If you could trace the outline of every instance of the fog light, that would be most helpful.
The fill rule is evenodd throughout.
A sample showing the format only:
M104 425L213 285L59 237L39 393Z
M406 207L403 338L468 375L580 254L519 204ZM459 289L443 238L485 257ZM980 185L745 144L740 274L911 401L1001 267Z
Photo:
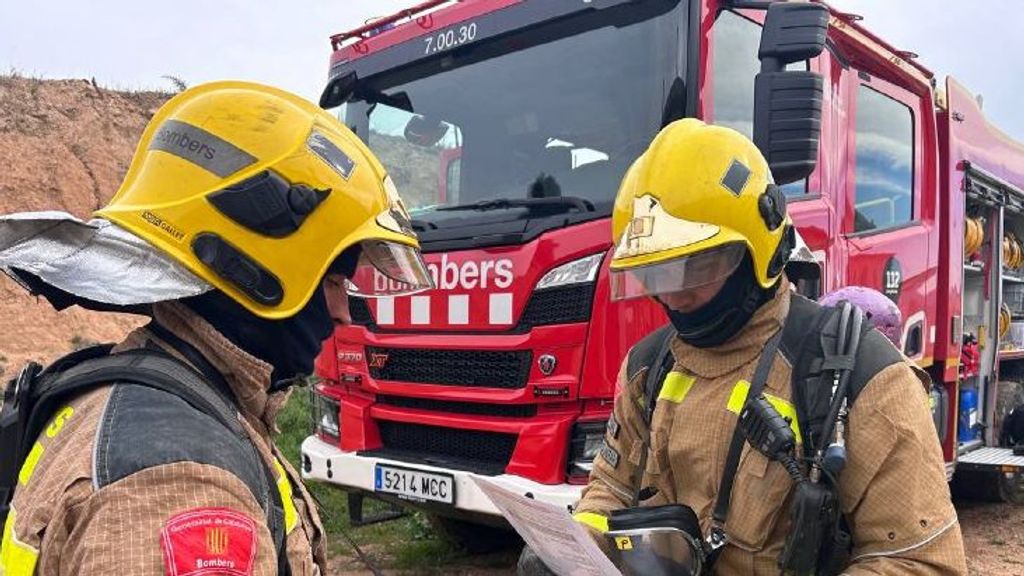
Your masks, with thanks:
M581 422L574 425L569 447L569 456L567 473L569 483L576 484L585 484L593 467L593 461L603 446L606 426L606 421L598 421L594 422Z
M340 442L340 401L320 393L314 389L312 393L313 395L313 410L314 432L317 436L326 441L333 440L335 443Z

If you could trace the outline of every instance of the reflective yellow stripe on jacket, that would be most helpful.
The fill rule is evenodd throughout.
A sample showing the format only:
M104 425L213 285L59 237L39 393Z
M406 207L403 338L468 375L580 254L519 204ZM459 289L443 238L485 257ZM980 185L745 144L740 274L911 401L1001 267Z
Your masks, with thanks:
M44 451L43 445L37 441L33 446L21 467L18 478L19 484L23 486L27 485ZM75 413L71 406L65 406L54 415L51 421L45 430L45 436L50 439L54 438L63 428L68 419Z
M277 486L282 502L284 510L284 516L287 533L291 533L297 524L298 518L292 495L293 488L283 467L275 456L273 460L274 466L278 475Z
M801 435L795 406L786 400L764 392L765 397L769 402L779 413L782 416L790 421L790 426L795 435L797 443L801 443ZM727 404L727 409L732 412L738 415L742 409L749 393L750 387L750 383L744 380L740 380L734 387Z
M16 510L12 507L9 512L3 532L2 544L0 542L0 576L33 576L38 559L39 550L19 541L13 532L16 519Z
M39 550L18 540L14 532L14 528L16 521L16 510L11 507L3 529L3 536L0 545L0 576L33 576L38 559ZM19 470L18 481L19 485L26 486L31 479L45 448L38 440L33 446ZM46 438L53 439L63 428L68 419L74 414L73 408L69 405L60 409L53 417L44 432Z
M694 376L687 374L673 371L668 373L663 381L658 400L667 400L676 403L681 403L685 397L690 391L696 380Z

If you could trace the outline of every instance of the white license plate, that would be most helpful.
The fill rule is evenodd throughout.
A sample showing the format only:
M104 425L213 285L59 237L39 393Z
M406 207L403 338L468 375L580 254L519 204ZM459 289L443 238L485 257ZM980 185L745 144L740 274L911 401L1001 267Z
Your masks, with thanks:
M374 490L377 492L394 494L404 498L421 501L434 501L450 504L454 504L454 477L450 475L378 464L375 468Z

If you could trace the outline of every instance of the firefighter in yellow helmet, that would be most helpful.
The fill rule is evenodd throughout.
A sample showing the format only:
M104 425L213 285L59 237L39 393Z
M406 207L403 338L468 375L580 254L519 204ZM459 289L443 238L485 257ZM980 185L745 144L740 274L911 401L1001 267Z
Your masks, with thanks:
M851 306L824 308L792 291L783 271L796 240L781 191L773 183L767 163L753 143L735 131L689 119L666 126L626 174L616 200L613 218L612 292L615 299L651 297L664 307L670 323L636 344L622 365L616 402L599 456L574 514L627 574L780 574L780 570L800 574L965 574L963 543L946 481L942 454L921 383L900 353ZM538 559L527 550L520 561L521 573L538 573ZM833 375L845 382L833 394Z
M119 192L89 223L57 211L0 216L0 269L59 309L75 304L97 310L128 311L150 315L152 321L115 346L90 348L61 359L43 370L31 363L6 387L0 421L0 492L5 520L0 556L0 573L9 576L40 574L315 574L325 572L324 532L313 501L270 437L291 385L311 373L321 342L349 320L347 292L373 298L380 284L415 292L431 286L404 206L383 166L343 124L312 104L290 93L252 83L218 82L186 90L163 105L146 128ZM395 282L373 283L375 273Z

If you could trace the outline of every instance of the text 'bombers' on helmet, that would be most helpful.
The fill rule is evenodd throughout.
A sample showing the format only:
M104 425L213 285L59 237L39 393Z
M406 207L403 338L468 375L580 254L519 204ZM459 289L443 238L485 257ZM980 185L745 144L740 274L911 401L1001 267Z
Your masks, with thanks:
M408 248L418 256L418 242L409 225L409 216L380 162L347 127L332 115L296 95L264 85L233 81L210 83L183 91L160 108L145 130L121 187L108 205L95 213L151 243L258 316L272 319L290 317L303 307L336 257L349 248L371 239Z
M758 283L767 289L778 279L787 255L791 223L785 209L785 199L774 184L766 161L753 142L735 130L706 124L693 118L670 123L654 139L648 148L627 171L615 201L612 230L616 246L611 265L612 271L623 271L666 262L734 243L743 244L752 257Z

